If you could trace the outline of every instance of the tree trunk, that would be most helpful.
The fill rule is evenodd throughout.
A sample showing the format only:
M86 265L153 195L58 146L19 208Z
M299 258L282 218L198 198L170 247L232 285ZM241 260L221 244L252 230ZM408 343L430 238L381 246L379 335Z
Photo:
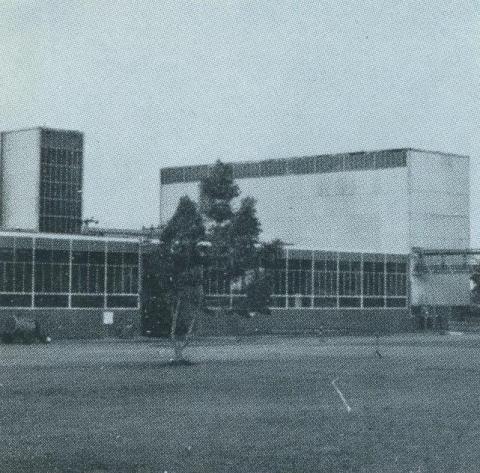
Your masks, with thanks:
M186 348L187 346L190 342L192 335L198 312L199 309L195 307L193 310L192 318L189 325L185 338L182 349Z
M174 358L170 362L180 364L189 364L189 361L184 356L184 350L189 344L191 340L194 327L199 311L199 307L193 307L188 304L186 305L186 309L191 311L192 316L186 333L182 341L176 334L176 329L178 322L180 307L180 301L178 301L172 315L172 321L170 333L170 339L174 354Z
M170 331L170 339L174 354L174 358L170 361L176 362L180 362L184 361L183 352L184 347L182 343L177 339L176 332L177 324L180 308L180 300L178 300L173 309L172 314L172 319Z
M184 345L182 343L175 341L173 346L174 350L174 356L173 361L179 363L177 362L181 362L185 361L185 359L183 355Z

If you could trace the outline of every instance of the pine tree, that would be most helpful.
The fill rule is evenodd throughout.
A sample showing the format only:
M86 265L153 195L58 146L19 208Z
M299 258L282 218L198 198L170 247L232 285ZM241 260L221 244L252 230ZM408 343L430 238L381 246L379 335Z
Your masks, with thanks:
M235 208L235 200L240 194L239 186L234 182L232 167L217 160L206 178L200 183L201 205L201 211L206 220L206 239L211 243L209 265L229 282L245 293L244 306L238 312L266 312L269 304L271 291L271 275L259 266L267 251L267 244L260 245L261 226L256 211L256 201L251 197L246 197L241 200L239 206Z
M238 185L234 182L232 167L217 160L206 178L200 183L201 203L201 210L206 220L207 238L211 245L210 258L210 264L218 272L223 273L227 281L233 281L240 277L254 264L255 246L258 242L260 233L260 226L256 213L254 199L248 197L242 200L238 209L234 210L234 200L241 194Z
M219 161L217 161L208 174L200 183L201 207L201 211L209 221L214 222L216 226L228 225L233 217L232 201L241 194L238 185L234 182L232 167Z
M196 320L200 314L207 312L203 291L205 275L218 272L229 282L236 284L246 297L241 299L243 306L238 308L238 312L246 314L268 312L272 287L272 274L282 246L280 242L260 243L261 226L256 213L256 202L249 196L241 200L237 208L234 204L240 193L239 188L234 181L231 167L217 161L208 177L201 182L200 212L195 203L187 196L182 197L174 214L162 232L159 245L153 253L149 255L147 265L149 274L144 278L148 283L149 306L168 313L169 333L174 353L174 363L186 363L183 353L191 338Z
M231 223L229 236L230 240L231 250L230 255L231 259L230 270L233 278L239 277L246 271L255 267L257 263L257 248L261 231L261 226L256 214L255 199L249 197L242 199L239 209L234 214Z
M261 314L270 314L271 296L273 290L275 274L279 264L282 264L283 243L279 240L274 240L270 242L264 242L257 248L255 258L256 260L253 268L246 272L244 292L246 296L243 309L250 316L256 313Z
M180 199L175 213L162 232L160 244L153 258L157 261L157 274L161 296L165 300L170 312L170 339L174 352L174 363L184 363L183 351L190 341L196 319L201 312L205 310L203 298L203 283L202 279L204 262L204 246L205 229L202 218L195 203L185 196Z

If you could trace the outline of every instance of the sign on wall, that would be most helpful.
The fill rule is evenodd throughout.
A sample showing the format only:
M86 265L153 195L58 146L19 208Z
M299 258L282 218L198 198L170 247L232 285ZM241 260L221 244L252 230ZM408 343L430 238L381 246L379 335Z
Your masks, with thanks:
M113 312L109 311L104 311L103 314L103 324L106 325L111 325L113 324L114 314Z

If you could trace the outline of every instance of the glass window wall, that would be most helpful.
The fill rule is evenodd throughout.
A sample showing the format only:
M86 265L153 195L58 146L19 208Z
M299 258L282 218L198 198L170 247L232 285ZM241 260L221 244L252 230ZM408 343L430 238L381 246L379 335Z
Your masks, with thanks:
M122 243L116 241L49 238L37 237L33 238L0 236L0 307L57 307L102 308L139 307L139 243L134 241Z
M344 253L296 250L285 250L285 257L278 260L275 268L271 268L273 291L271 302L272 308L389 308L406 307L408 303L408 255ZM242 296L238 290L230 288L230 283L223 273L219 273L212 269L206 269L207 273L204 289L209 304L213 307L235 305L235 299Z

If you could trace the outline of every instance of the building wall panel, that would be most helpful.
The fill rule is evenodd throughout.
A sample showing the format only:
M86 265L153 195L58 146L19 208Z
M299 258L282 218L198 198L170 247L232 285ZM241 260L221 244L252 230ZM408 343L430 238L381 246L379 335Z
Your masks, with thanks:
M39 207L40 159L40 129L34 129L3 133L2 184L2 209L3 219L2 226L9 228L17 228L38 230L39 220Z
M263 231L262 238L266 240L278 238L299 247L341 251L351 251L381 253L408 253L408 212L407 169L400 167L390 169L340 172L336 173L290 175L256 178L244 178L237 181L244 196L251 196L257 199L257 208ZM193 199L198 201L199 189L197 182L161 185L161 222L165 224L173 214L179 199L183 195L188 195Z
M41 161L40 172L41 176L40 189L40 231L58 233L79 233L82 225L82 192L83 170L83 136L80 132L64 130L41 129Z
M455 249L468 248L470 244L469 187L469 161L467 157L430 152L410 151L408 157L410 172L410 212L411 246L429 248L448 248Z
M469 157L430 152L410 151L408 157L408 163L410 171L410 243L412 247L443 249L464 249L470 246ZM420 276L412 275L411 288L411 306L463 306L469 304L470 292L469 274L424 274Z
M411 289L411 304L414 306L468 306L470 303L470 279L468 274L458 273L460 274L425 274L413 277L413 283Z
M53 340L62 339L85 339L111 337L132 337L140 334L140 328L141 324L140 315L140 311L136 309L128 310L111 310L108 312L113 312L113 325L105 325L103 322L104 309L71 309L67 310L57 309L16 309L3 308L0 312L0 319L9 317L13 315L17 317L26 318L37 321L43 334L50 336Z
M280 309L272 311L271 315L259 315L252 318L246 318L227 314L221 310L209 315L203 315L197 322L197 333L201 336L233 336L259 334L315 334L330 333L354 335L385 334L411 331L415 325L407 309L371 309L367 310L351 309L323 309L319 310L311 309Z

